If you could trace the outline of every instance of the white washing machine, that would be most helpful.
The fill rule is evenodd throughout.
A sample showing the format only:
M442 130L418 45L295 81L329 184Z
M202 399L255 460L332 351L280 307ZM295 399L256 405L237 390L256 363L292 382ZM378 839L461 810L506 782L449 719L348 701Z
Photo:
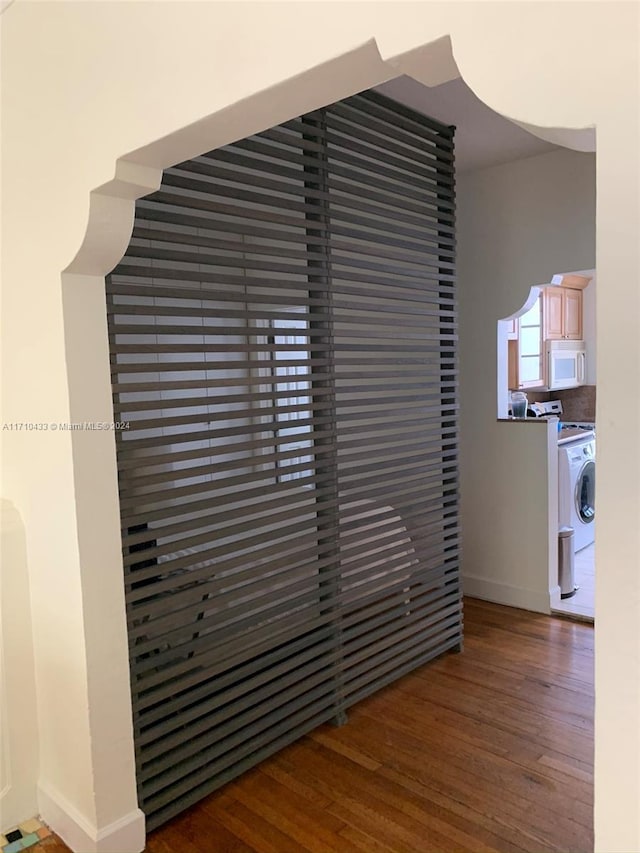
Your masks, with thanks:
M579 551L594 542L595 536L595 436L590 434L558 447L559 521L559 526L571 526L575 532L575 551Z

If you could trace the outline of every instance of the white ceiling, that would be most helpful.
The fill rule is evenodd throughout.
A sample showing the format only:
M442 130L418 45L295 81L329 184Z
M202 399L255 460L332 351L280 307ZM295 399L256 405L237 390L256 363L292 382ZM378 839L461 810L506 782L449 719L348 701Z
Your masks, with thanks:
M559 147L534 136L493 111L478 98L460 77L431 89L409 77L402 76L375 88L378 92L446 124L456 126L455 140L456 170L460 172L483 168L551 151Z

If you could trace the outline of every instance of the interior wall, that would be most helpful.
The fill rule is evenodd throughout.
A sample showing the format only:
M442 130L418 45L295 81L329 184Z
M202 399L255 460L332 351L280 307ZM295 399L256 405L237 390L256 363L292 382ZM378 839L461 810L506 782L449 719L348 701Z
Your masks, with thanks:
M37 810L36 783L38 760L38 738L31 624L31 608L25 534L23 522L15 507L5 500L0 500L0 559L4 569L0 574L0 814L3 827L14 825L33 816Z
M596 849L610 853L640 848L640 726L639 632L640 584L637 518L640 508L640 485L627 472L640 464L640 449L622 440L640 427L639 406L629 406L622 424L612 415L614 404L640 382L638 214L638 53L636 4L609 2L555 4L506 2L463 3L326 3L320 16L314 3L32 3L17 1L2 15L3 237L3 414L5 423L111 419L103 276L127 247L132 199L149 191L159 179L158 169L406 72L427 85L450 79L456 72L445 38L450 34L459 70L479 97L504 115L549 128L598 126L598 276L608 300L598 302L598 339L599 419L599 522L597 598ZM87 834L85 849L135 849L119 832L137 819L118 529L114 441L110 432L19 432L3 433L3 492L16 506L25 524L31 597L40 743L39 776L40 803L55 800L57 826ZM477 325L462 317L463 336L478 332L484 355L484 310L480 299ZM463 382L463 398L477 399L474 370ZM500 292L491 322L513 310ZM589 62L577 62L567 43L588 47ZM292 33L312 31L314 39L292 38ZM64 613L64 632L51 615ZM29 670L29 660L16 648L17 657Z
M562 149L489 168L460 174L457 181L460 241L458 260L461 293L474 315L481 310L484 317L495 315L496 320L513 314L525 304L531 287L549 282L555 273L574 269L576 259L595 262L596 166L595 154L581 153ZM464 340L461 345L461 359L464 353ZM492 337L496 331L493 326L489 333Z
M464 432L464 414L461 418L461 511L463 521L463 588L466 595L542 613L550 613L550 595L557 591L557 539L549 532L552 519L557 517L557 460L550 456L550 449L555 450L557 435L555 422L532 420L528 423L513 423L507 420L495 421L488 427L475 419L470 435Z

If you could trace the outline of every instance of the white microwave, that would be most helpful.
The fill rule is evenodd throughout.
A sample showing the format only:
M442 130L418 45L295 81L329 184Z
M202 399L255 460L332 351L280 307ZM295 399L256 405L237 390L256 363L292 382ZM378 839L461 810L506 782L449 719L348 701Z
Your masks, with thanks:
M578 387L585 384L586 358L585 341L558 340L546 341L547 377L547 386L549 390L558 390Z

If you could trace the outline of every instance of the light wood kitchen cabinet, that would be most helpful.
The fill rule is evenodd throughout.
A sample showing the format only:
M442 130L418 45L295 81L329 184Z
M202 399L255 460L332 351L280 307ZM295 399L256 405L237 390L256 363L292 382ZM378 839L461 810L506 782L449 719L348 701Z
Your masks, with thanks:
M572 340L582 340L583 336L583 291L564 288L564 329L566 338Z
M583 295L581 290L563 287L548 287L543 289L543 336L545 340L581 340L583 336Z

